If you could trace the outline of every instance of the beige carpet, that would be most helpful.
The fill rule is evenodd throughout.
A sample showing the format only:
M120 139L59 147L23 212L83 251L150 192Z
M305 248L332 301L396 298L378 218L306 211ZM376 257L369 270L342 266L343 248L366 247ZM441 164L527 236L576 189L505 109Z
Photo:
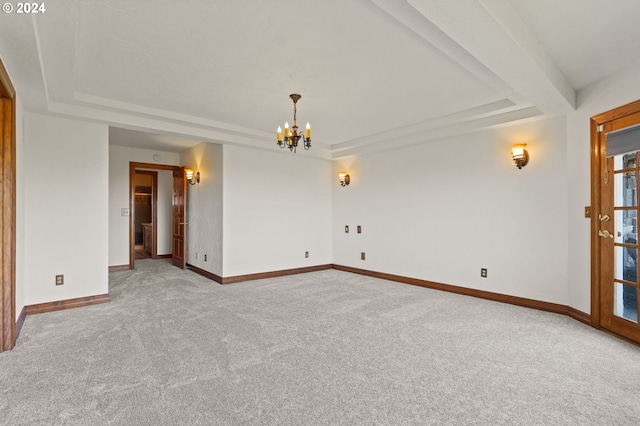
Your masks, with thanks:
M137 270L110 274L111 303L27 317L15 350L0 354L0 424L155 425L199 424L304 425L513 424L640 425L640 349L563 316L400 284L334 270L221 286L189 271L181 271L163 260L136 261Z

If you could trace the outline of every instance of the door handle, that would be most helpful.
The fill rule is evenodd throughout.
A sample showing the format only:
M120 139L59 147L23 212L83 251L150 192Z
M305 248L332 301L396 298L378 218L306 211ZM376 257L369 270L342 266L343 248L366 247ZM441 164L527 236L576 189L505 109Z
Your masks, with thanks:
M609 231L605 230L599 230L598 233L599 236L605 238L614 238L614 237Z
M606 222L610 221L610 216L608 214L602 215L600 214L598 217L600 221Z

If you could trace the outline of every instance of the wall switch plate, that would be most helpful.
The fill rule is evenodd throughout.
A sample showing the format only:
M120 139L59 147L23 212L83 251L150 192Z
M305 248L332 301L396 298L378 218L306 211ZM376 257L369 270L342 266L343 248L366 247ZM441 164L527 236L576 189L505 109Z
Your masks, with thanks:
M345 226L345 233L349 233L349 226Z
M305 253L305 258L309 258L309 253L307 250Z
M199 253L196 253L195 256L196 260L200 259L199 258Z
M55 276L55 284L56 286L65 284L64 283L64 275L60 274Z
M487 276L487 269L485 268L481 268L481 277L482 277L486 278Z
M366 257L365 252L361 252L361 260L365 260Z
M585 206L585 218L591 218L591 206Z
M128 208L122 208L121 211L121 216L130 216L130 209Z
M360 225L358 225L357 228L357 232L358 234L362 233L362 230Z

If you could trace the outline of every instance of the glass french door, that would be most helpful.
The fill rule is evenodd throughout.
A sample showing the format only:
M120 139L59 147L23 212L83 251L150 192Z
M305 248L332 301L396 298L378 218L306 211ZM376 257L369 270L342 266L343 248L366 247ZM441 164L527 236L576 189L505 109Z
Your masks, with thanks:
M637 151L625 152L603 158L600 210L596 219L599 223L598 236L600 244L600 323L602 327L640 343L640 327L638 320L639 269L638 264L638 220L640 208L638 186L640 179L640 136ZM613 120L604 125L605 142L607 132L612 132L629 127L629 117L622 120ZM636 117L640 121L640 114Z

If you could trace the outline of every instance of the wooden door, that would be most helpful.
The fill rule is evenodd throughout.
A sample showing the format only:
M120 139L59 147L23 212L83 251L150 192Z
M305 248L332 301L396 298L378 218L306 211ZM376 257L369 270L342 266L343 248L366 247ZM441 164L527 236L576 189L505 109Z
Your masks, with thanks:
M172 264L183 269L186 268L186 194L186 178L185 167L175 168L173 172L172 224Z
M599 171L596 182L599 187L598 207L592 219L593 242L598 252L597 258L598 300L596 313L599 317L599 326L627 338L640 342L640 326L638 322L638 250L638 221L640 209L638 186L640 182L640 129L637 137L632 137L632 143L623 150L615 150L612 143L607 150L608 140L613 141L614 135L621 130L630 129L640 124L640 112L633 113L628 111L626 115L601 122L596 129L601 152Z

